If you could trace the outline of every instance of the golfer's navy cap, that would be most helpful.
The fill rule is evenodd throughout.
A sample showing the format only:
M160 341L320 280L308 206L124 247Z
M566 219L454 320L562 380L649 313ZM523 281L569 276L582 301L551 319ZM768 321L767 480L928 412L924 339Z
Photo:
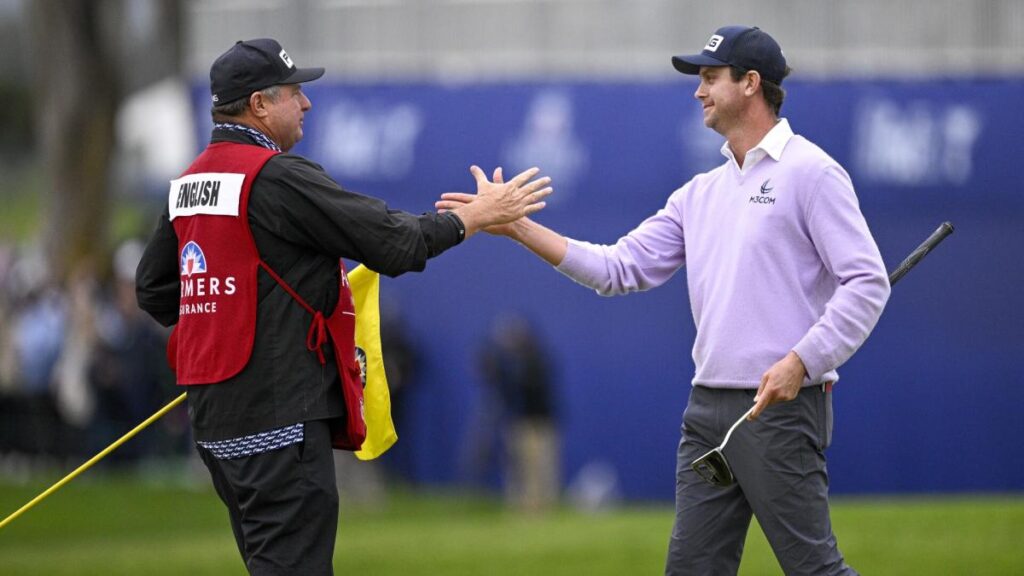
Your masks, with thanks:
M228 103L274 85L302 83L320 78L324 73L324 68L297 68L287 53L276 40L264 38L244 41L239 41L215 60L210 70L212 102L216 105Z
M781 83L786 74L786 59L778 43L768 34L756 27L738 26L727 26L718 29L710 38L700 54L675 56L671 59L674 66L679 72L686 74L699 74L700 67L736 66L745 70L759 72L764 79L777 84Z

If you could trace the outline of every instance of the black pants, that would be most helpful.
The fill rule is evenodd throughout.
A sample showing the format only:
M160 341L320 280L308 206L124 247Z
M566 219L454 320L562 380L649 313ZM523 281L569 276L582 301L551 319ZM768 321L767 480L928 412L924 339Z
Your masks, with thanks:
M228 509L230 521L237 545L250 574L255 576L300 575L333 575L332 563L338 520L338 497L329 427L326 421L305 422L304 441L274 451L230 460L218 460L202 447L196 447L210 472L216 491Z

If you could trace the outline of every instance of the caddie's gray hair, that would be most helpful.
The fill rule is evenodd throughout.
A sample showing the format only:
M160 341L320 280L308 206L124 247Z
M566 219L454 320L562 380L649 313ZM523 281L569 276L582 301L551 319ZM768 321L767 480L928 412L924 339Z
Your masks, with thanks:
M215 122L225 121L242 115L248 107L251 95L239 98L226 103L214 105L211 109L211 116ZM272 102L276 102L280 95L281 85L274 85L259 91L267 99Z

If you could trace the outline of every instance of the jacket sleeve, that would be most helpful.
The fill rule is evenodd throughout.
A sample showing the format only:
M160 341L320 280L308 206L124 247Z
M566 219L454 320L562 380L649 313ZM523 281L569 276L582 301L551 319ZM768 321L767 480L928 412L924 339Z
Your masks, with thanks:
M250 203L250 221L285 240L331 256L355 260L382 274L394 277L405 272L424 270L427 261L462 241L461 222L454 214L429 213L418 215L390 208L382 200L343 189L317 165L298 156L280 155L270 160L254 185Z
M178 267L177 248L178 243L176 234L165 209L158 222L156 229L147 245L136 271L136 294L139 307L151 315L156 321L165 326L176 324L178 320L180 291L180 276Z

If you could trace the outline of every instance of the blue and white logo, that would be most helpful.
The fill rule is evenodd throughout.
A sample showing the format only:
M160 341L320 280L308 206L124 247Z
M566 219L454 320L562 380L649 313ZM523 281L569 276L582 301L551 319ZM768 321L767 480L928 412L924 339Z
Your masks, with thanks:
M195 274L205 274L207 271L207 266L205 256L200 246L193 241L189 241L182 249L180 261L181 271L181 276L191 276Z
M356 345L355 350L356 358L359 364L361 381L362 386L365 390L367 383L367 356L364 350Z

